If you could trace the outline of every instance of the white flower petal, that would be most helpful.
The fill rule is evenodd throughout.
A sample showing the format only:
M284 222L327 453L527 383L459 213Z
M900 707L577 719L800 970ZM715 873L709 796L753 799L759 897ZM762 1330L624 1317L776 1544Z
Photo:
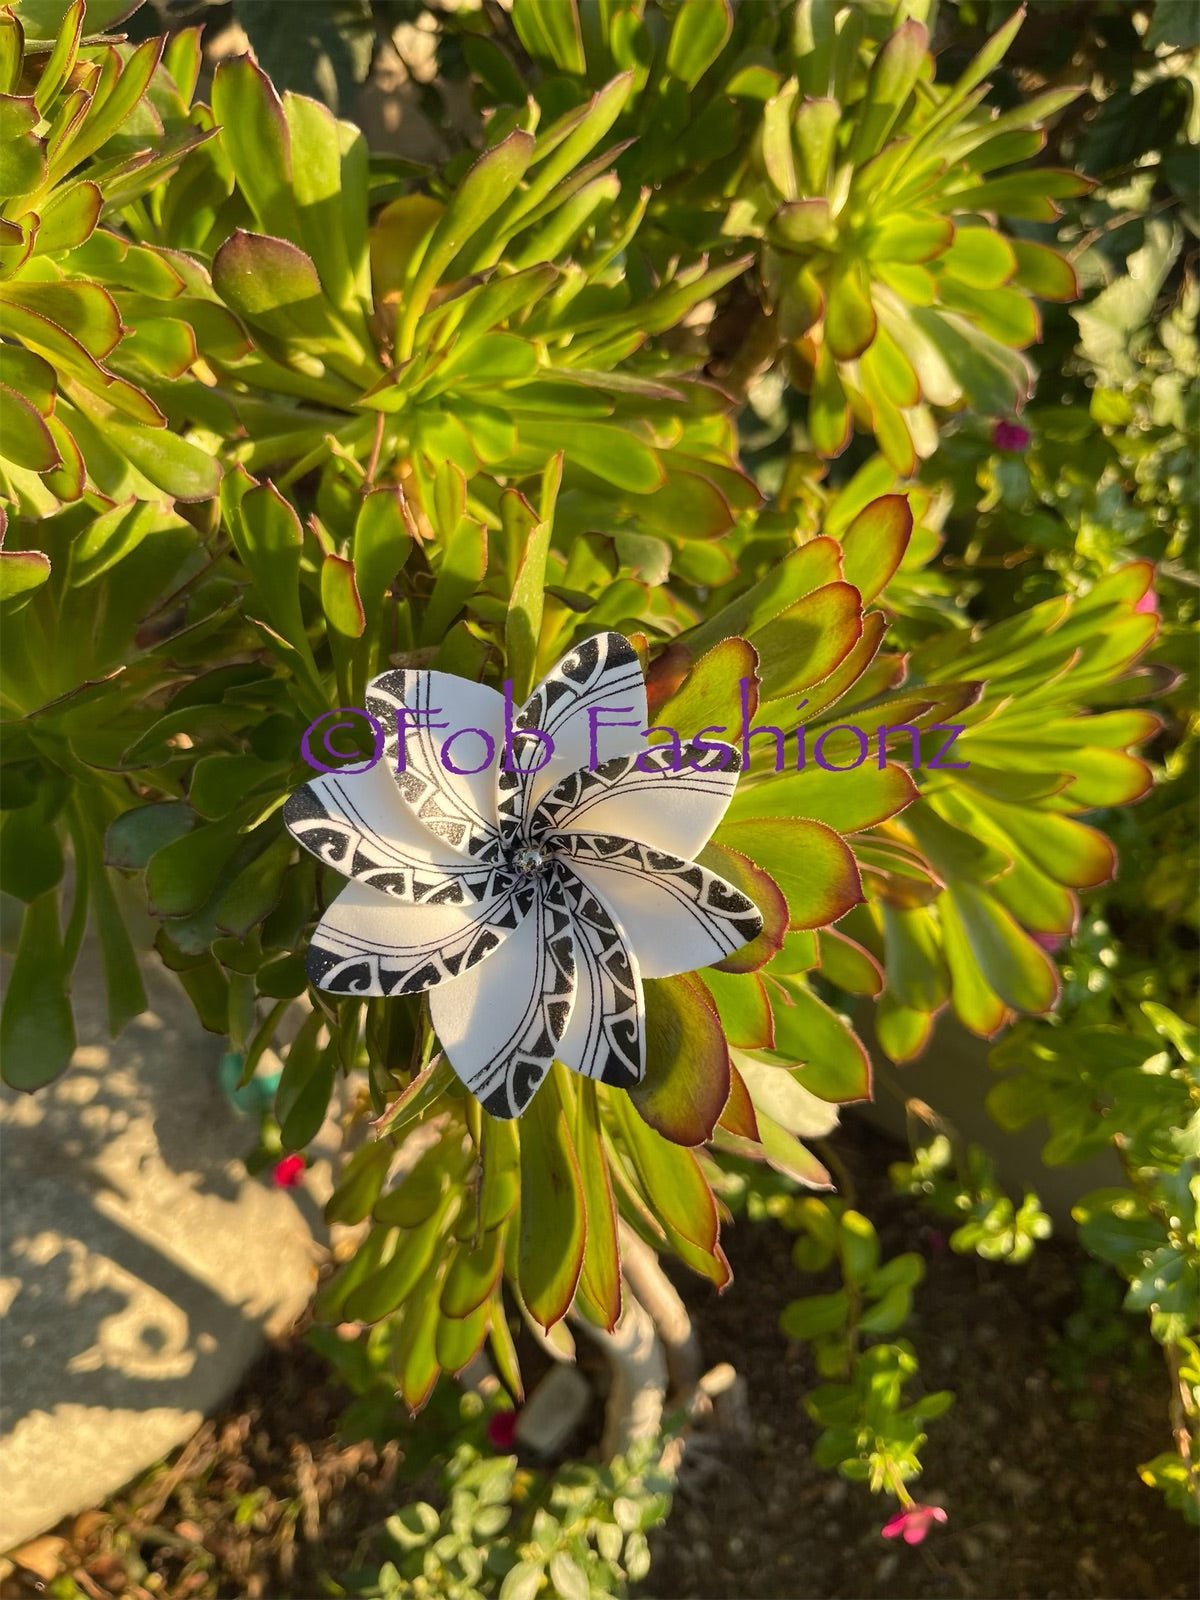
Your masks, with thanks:
M524 926L536 898L528 884L496 896L483 905L429 904L404 908L386 895L358 882L349 884L324 914L313 936L307 956L307 972L316 986L329 992L362 996L384 996L419 992L468 976Z
M642 735L647 719L645 684L640 663L631 643L621 635L612 631L589 638L562 657L513 718L515 729L530 731L513 735L513 763L523 771L498 771L497 794L501 833L508 844L515 840L539 800L560 780L580 767L600 764L614 756L645 747ZM540 766L545 746L537 734L547 734L554 747L548 760Z
M639 963L620 926L599 895L581 881L564 862L558 868L570 912L577 960L577 993L567 1030L558 1047L558 1059L577 1072L615 1087L628 1088L642 1080L645 1070L644 1005Z
M283 813L285 824L300 844L328 866L405 904L456 902L475 907L512 886L513 878L501 867L469 860L427 830L401 800L393 779L381 762L367 771L350 774L329 774L315 778L289 795Z
M535 892L535 906L492 959L465 972L460 980L433 990L430 997L431 1018L440 1043L459 1077L493 1117L508 1118L520 1115L549 1070L568 1024L575 995L576 952L570 930L570 918L557 875L548 875L521 886Z
M636 842L609 836L571 833L552 837L546 841L560 859L611 908L636 956L643 978L670 976L720 961L757 935L763 923L759 911L745 895L714 873L694 862L659 852Z
M736 788L742 758L733 746L680 744L680 763L677 771L671 744L613 758L594 771L585 767L568 775L541 801L529 826L530 837L535 840L548 832L584 831L635 840L671 855L692 858L704 847L721 821Z
M398 669L375 678L366 690L366 709L385 729L384 761L405 801L428 829L458 852L484 862L497 862L502 854L496 812L496 772L504 754L505 704L503 696L487 686L442 672ZM457 772L451 769L477 767L477 772ZM404 770L397 771L402 747Z

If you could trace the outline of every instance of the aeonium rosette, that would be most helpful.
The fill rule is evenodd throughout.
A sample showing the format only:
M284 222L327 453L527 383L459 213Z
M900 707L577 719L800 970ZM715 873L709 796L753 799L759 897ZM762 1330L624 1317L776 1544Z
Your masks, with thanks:
M306 962L312 982L330 993L362 997L428 993L432 1025L457 1076L494 1117L519 1117L556 1059L585 1077L629 1089L645 1074L644 978L666 977L723 960L759 934L763 917L745 894L694 859L719 824L736 787L740 756L732 746L716 744L645 748L646 689L638 657L623 635L606 632L568 651L519 709L493 688L439 672L395 669L372 681L365 708L387 731L383 759L365 770L327 774L304 785L289 798L284 821L302 846L352 880L320 919ZM474 735L483 760L474 768L434 735L448 727Z

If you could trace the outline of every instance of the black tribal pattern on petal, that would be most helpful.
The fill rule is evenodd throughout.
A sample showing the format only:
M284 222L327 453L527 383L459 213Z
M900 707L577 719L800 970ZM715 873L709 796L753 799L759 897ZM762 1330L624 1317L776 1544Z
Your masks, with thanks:
M433 712L433 688L429 673L398 668L375 679L368 688L365 699L367 712L381 724L385 733L384 758L405 802L432 834L473 859L485 863L498 863L502 857L500 835L494 821L475 809L468 794L451 786L441 759L440 744L428 724L430 718L405 721L405 770L397 771L401 743L396 713L405 708L418 713Z
M623 635L606 633L587 639L561 659L515 715L512 766L523 769L539 768L542 763L543 743L526 730L540 730L555 739L569 719L576 716L587 718L589 708L625 694L644 694L644 680L638 656ZM502 764L497 781L497 805L501 835L507 845L527 836L531 798L537 770L505 771Z
M465 905L482 904L511 889L516 877L501 863L494 865L469 860L431 865L422 852L410 851L399 841L384 838L370 826L355 801L352 779L329 775L304 784L290 795L283 809L283 821L295 839L319 860L345 876L376 889L405 905L438 904Z
M533 914L542 920L534 971L530 979L529 1000L522 1014L505 1040L498 1042L486 1069L465 1082L490 1114L500 1119L519 1116L548 1073L569 1021L576 994L576 947L571 931L571 920L559 875L552 872L529 885L537 892Z
M497 897L458 931L422 940L419 936L410 943L371 942L360 930L346 936L336 928L336 905L317 928L305 959L308 976L317 987L334 994L381 997L418 993L462 975L494 952L531 911L537 898L532 883ZM418 935L419 921L405 921L404 932Z
M576 1071L615 1087L628 1088L641 1081L646 1071L641 982L635 955L606 904L563 863L558 866L571 915L578 965L578 986L571 1030L586 1028Z
M612 758L593 769L581 768L561 780L535 807L529 826L530 840L540 841L549 833L570 830L589 830L588 813L619 790L621 798L640 795L652 800L667 794L692 793L715 797L726 804L733 793L742 760L735 747L680 744L681 765L676 766L673 745L667 744Z
M577 863L585 870L590 864L632 879L650 879L658 890L671 896L682 918L687 914L697 919L729 955L759 934L762 927L762 915L750 899L718 875L695 862L672 856L633 841L613 836L574 832L552 835L547 842L563 860Z

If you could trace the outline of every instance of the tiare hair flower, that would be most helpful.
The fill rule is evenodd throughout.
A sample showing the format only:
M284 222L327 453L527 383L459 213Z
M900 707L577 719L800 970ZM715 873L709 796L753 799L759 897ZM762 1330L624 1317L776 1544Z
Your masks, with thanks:
M626 637L612 632L590 637L564 656L520 708L491 687L440 672L396 669L372 681L365 708L388 732L382 759L362 770L318 776L290 795L283 817L300 844L351 881L320 919L306 964L313 984L331 993L367 997L429 993L431 1020L443 1050L465 1086L498 1118L519 1116L557 1058L580 1074L619 1087L633 1087L645 1074L643 979L669 976L721 961L759 933L763 920L750 898L694 860L720 822L735 789L741 757L732 746L701 744L646 749L647 696L639 659ZM463 731L453 753L434 734L447 726Z

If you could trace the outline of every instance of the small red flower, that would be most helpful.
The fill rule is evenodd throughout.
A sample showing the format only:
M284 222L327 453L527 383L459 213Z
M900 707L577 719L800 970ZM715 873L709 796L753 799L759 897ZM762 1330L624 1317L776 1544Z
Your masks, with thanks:
M947 1513L942 1507L912 1502L884 1525L881 1531L883 1537L890 1540L901 1536L908 1545L921 1544L933 1522L945 1523L948 1519Z
M292 1153L279 1160L273 1170L273 1180L276 1186L287 1188L298 1186L303 1180L306 1164L304 1154Z
M992 443L999 450L1013 452L1025 451L1031 439L1031 432L1021 424L1005 420L998 420L994 425L992 433Z
M497 1451L510 1452L514 1445L518 1413L514 1410L508 1409L495 1411L488 1420L487 1431L488 1440Z

